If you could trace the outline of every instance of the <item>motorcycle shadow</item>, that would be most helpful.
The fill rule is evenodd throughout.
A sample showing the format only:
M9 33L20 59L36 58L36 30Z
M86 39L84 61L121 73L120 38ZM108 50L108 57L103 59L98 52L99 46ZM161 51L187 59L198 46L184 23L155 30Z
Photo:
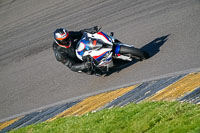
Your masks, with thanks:
M161 37L159 37L157 38L140 48L142 50L148 53L149 54L149 58L153 57L155 55L160 51L160 47L167 41L169 36L171 35L169 34ZM105 74L104 76L110 76L112 74L117 72L118 73L123 69L124 69L138 62L139 60L136 59L132 61L131 62L119 60L114 60L113 59L114 67L110 68L110 71Z

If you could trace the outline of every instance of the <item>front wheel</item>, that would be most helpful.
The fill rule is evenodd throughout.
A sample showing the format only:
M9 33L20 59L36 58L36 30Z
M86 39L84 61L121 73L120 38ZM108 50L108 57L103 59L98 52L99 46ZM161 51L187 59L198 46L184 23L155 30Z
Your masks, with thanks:
M121 45L120 48L119 54L126 55L127 54L131 54L132 57L139 58L140 60L144 60L149 58L149 54L146 52L134 47L132 47Z

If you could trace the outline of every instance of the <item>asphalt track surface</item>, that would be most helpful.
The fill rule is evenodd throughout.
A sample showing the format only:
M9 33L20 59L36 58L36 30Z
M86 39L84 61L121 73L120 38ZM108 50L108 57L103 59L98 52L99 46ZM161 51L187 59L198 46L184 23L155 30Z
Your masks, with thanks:
M151 78L171 73L200 68L200 0L105 0L39 0L0 0L0 83L0 120L4 118L64 100L111 88L116 88L116 87ZM104 77L89 76L84 74L74 73L60 63L56 62L51 46L53 41L52 32L57 28L64 27L70 30L78 30L93 26L95 25L103 26L102 30L107 33L111 31L115 32L115 37L125 43L133 45L149 52L151 56L151 58L142 62L133 62L122 67L122 69Z

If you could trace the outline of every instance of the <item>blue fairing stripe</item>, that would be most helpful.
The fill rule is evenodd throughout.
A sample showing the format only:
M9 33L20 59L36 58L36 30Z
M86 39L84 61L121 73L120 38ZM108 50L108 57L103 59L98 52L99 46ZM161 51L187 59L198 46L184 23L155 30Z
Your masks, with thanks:
M84 50L79 52L77 53L82 56L84 54Z
M103 32L101 32L106 38L107 40L111 42L110 38L107 36L108 35Z
M113 42L112 41L108 36L108 35L103 32L98 32L97 34L101 35L106 38L109 42Z
M104 55L108 53L108 51L104 53L98 57L97 58L95 57L96 60L99 61L104 57Z

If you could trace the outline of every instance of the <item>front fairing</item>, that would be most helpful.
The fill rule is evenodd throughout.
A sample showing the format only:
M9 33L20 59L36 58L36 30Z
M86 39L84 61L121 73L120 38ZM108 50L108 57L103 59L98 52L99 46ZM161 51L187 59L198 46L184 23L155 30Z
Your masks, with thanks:
M106 34L102 32L100 32L93 34L87 33L85 32L82 37L80 41L78 42L76 50L76 54L79 59L83 61L83 57L88 56L88 55L94 59L95 59L95 62L99 62L95 65L98 67L107 66L112 60L112 47L113 43L112 42L112 38ZM108 45L110 45L110 47L102 47L100 44L99 47L93 46L93 40L98 40L102 41Z

